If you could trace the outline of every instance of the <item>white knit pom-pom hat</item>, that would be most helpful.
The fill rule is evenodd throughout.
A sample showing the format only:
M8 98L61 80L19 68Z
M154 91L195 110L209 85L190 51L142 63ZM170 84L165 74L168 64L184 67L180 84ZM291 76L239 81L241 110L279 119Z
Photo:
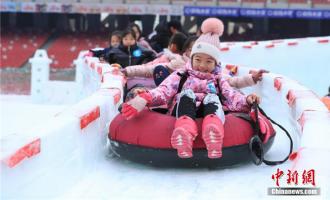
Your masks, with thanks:
M212 57L216 60L217 64L220 63L220 56L221 58L220 49L220 41L219 37L223 34L224 26L221 20L220 20L216 18L209 18L204 21L203 22L201 27L202 33L202 34L196 41L192 48L191 56L192 54L192 56L197 53L204 53L211 56Z

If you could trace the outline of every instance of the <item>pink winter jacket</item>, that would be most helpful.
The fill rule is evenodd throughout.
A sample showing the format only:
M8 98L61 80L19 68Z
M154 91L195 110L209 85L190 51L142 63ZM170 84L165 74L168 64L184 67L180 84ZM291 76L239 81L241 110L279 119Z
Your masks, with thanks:
M168 67L171 71L174 71L178 69L182 69L183 67L189 59L185 56L182 56L178 54L175 54L167 50L159 57L152 61L145 64L139 65L129 66L125 68L127 73L127 76L130 77L136 76L141 77L152 77L153 72L156 66L161 65Z
M142 37L137 41L138 45L139 45L154 52L156 54L158 53L153 49L152 48L148 42L146 41L144 37Z
M226 79L222 78L221 74L215 74L205 73L190 69L187 70L189 75L182 89L191 89L195 92L196 98L196 106L199 106L206 94L214 92L209 86L213 84L214 88L216 88L216 92L219 93L217 85L218 79L219 81L223 96L227 99L222 103L224 103L223 108L226 111L232 111L249 112L250 108L246 100L246 96L234 89L230 86ZM178 99L177 91L181 77L177 74L178 72L182 73L184 71L180 70L181 71L175 71L156 88L148 91L152 97L152 103L149 104L149 106L158 106L166 104L169 109L169 113L171 113Z

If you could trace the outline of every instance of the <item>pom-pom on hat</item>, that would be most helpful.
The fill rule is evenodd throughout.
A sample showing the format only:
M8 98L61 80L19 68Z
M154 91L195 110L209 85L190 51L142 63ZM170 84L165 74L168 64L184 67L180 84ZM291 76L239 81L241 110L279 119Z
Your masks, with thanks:
M191 54L192 56L197 53L204 53L211 56L216 60L217 64L220 63L220 56L221 58L220 51L220 41L219 37L223 34L224 26L221 20L220 20L216 18L209 18L204 21L203 22L201 27L202 33L193 46Z

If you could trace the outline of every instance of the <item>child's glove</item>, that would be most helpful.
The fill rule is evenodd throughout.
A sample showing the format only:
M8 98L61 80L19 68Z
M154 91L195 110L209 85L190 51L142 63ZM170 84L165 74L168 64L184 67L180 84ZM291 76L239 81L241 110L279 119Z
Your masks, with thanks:
M152 96L147 92L144 92L140 93L135 97L127 102L123 104L121 112L124 117L128 120L134 117L146 107L146 105L152 101Z
M251 71L253 81L256 83L257 83L257 82L262 80L262 77L263 73L269 73L269 71L262 69L258 71Z
M259 97L255 94L251 94L246 97L246 101L249 105L253 105L254 102L257 102L257 104L260 104L260 97Z
M139 94L145 92L147 92L147 88L146 88L143 86L138 86L136 87L135 87L131 89L127 92L126 99L127 102L135 97Z
M270 129L266 121L265 117L258 115L258 118L260 131L262 135L263 143L267 143L268 139L269 141L270 133ZM249 115L250 115L251 119L255 122L256 122L256 115L254 110L252 110Z

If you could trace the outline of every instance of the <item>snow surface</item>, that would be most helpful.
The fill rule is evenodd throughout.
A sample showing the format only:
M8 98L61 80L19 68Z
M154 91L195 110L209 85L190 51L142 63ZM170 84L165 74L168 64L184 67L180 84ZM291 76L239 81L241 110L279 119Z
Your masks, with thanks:
M50 155L42 153L38 156L34 157L12 169L7 168L1 164L1 175L5 175L1 180L1 199L181 199L194 199L198 200L203 199L330 199L330 181L329 158L330 150L327 143L330 139L329 114L323 113L314 117L306 114L307 118L311 118L312 122L305 126L304 134L309 133L302 137L296 121L292 119L292 115L284 97L264 90L264 88L272 87L272 77L265 76L264 81L255 87L249 88L244 92L256 92L264 98L261 105L268 115L288 129L293 138L296 149L302 146L307 148L297 164L300 174L302 170L316 169L316 186L321 188L321 196L267 196L267 188L276 186L271 177L278 167L286 173L288 169L293 169L294 163L290 161L278 166L272 167L264 165L256 166L251 163L224 169L190 169L156 168L130 162L121 159L108 152L107 148L103 146L97 146L90 141L96 136L85 134L80 135L73 134L77 128L69 128L60 134L61 138L53 136L45 142L58 147L55 153ZM1 137L9 133L20 133L29 128L29 124L45 123L57 113L66 109L66 105L50 106L43 105L37 106L29 103L28 97L1 96ZM289 142L284 133L276 128L278 132L273 146L266 157L272 160L281 159L287 155ZM314 59L315 73L323 80L328 74L320 72L329 62L324 63L323 59ZM317 91L323 91L329 86L316 81L314 86ZM306 77L310 75L306 70L299 70L295 72L297 76ZM290 68L281 69L281 74L288 75L292 74ZM96 134L93 129L97 130L97 125L93 125L85 132ZM318 55L319 47L315 44L309 47ZM289 62L293 65L290 57L284 57L279 63ZM263 66L276 66L275 60L270 63L265 60ZM289 187L286 183L286 178L282 177L280 186ZM30 163L37 163L31 171ZM75 120L70 117L64 116L65 120ZM259 60L263 59L262 54L258 53L253 58L259 54ZM285 51L291 53L289 46ZM225 62L235 63L233 59ZM310 67L299 65L304 69ZM47 125L51 129L54 125ZM323 125L329 123L328 127ZM82 142L81 137L85 137ZM324 51L323 47L320 51Z
M38 126L42 126L46 120L49 120L68 106L66 105L52 105L46 104L42 105L40 104L36 104L32 101L30 96L22 95L1 95L0 98L0 132L1 132L0 137L4 137L10 134L25 134L30 132L26 130ZM21 131L24 130L24 133Z

